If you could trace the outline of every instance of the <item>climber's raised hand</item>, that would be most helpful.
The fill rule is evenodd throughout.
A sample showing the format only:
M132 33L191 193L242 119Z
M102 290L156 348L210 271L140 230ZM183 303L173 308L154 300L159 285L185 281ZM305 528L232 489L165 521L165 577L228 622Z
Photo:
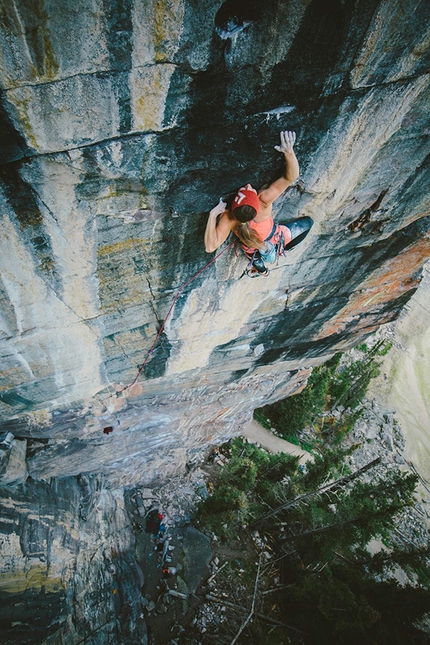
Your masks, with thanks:
M227 209L227 205L223 200L221 197L220 200L218 204L210 211L210 216L215 217L221 214Z
M291 131L282 131L280 134L281 141L279 146L275 146L276 150L284 154L286 168L285 169L285 175L274 182L266 189L259 192L259 199L263 207L266 211L270 207L274 200L278 198L299 176L299 165L293 148L296 138L295 132Z
M275 146L275 149L279 152L286 154L292 152L296 140L296 136L295 132L291 131L281 131L280 136L281 143L279 146Z
M218 204L210 211L206 227L204 239L205 243L205 248L208 253L211 253L217 249L228 237L233 227L233 220L228 217L227 209L227 205L221 198ZM218 221L219 214L221 216Z

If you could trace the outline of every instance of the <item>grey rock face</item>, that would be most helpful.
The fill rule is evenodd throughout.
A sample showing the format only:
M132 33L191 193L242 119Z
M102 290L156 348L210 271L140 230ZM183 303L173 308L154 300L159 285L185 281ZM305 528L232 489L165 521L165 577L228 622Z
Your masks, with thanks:
M29 478L25 484L1 489L2 547L2 570L0 594L1 601L2 643L64 642L71 645L93 633L94 642L101 643L117 642L118 637L124 643L146 642L146 624L140 617L140 586L134 554L134 543L121 491L107 491L100 478L85 482L72 477L49 482L34 482Z
M235 432L255 407L301 388L303 371L394 318L417 286L422 264L429 254L427 205L428 185L428 80L425 43L427 26L422 2L409 0L407 13L402 3L278 2L249 7L250 16L234 12L234 3L199 3L198 9L178 0L165 7L155 3L82 3L72 9L65 3L46 6L43 12L14 1L4 6L1 75L5 141L0 192L2 219L2 387L0 398L3 428L20 437L50 439L28 464L32 478L104 472L121 484L130 477L151 480L166 458L180 469L195 447ZM207 211L221 194L226 196L248 180L260 187L284 171L274 146L283 128L296 129L302 177L277 203L278 222L309 215L316 222L308 239L282 259L265 281L239 280L245 260L230 249L194 279L211 258L204 251L202 240ZM154 351L147 357L166 314L170 314Z
M182 531L184 541L183 546L185 554L184 567L184 576L186 580L189 593L195 593L196 589L202 578L202 575L206 567L208 567L212 555L209 538L192 526L186 526Z
M27 440L26 465L35 488L51 478L68 477L87 499L92 489L86 478L103 473L113 490L179 472L207 445L237 433L256 407L295 393L304 386L310 369L336 351L348 348L397 315L418 285L422 266L430 254L428 203L429 185L428 159L429 51L425 1L336 0L251 3L245 16L235 11L235 3L87 0L32 3L10 0L3 3L0 24L0 114L2 137L0 164L0 212L2 220L0 267L1 430ZM209 208L248 181L260 188L283 173L283 162L273 148L282 129L295 129L302 178L276 204L276 219L282 223L307 214L316 222L307 240L287 254L264 280L239 279L247 261L231 247L199 274L212 257L204 252L203 235ZM65 601L55 587L57 617ZM153 342L168 316L153 352ZM75 498L68 502L79 516Z
M28 475L27 471L26 458L27 440L23 440L13 439L10 445L4 445L0 446L0 481L3 485L7 484L24 483ZM13 437L12 433L6 433L10 436Z

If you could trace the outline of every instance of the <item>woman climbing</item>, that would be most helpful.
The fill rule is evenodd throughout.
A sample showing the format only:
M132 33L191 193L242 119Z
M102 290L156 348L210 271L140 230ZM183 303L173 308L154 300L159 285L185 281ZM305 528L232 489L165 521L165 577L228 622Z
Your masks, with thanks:
M299 165L293 149L296 138L295 132L285 131L280 133L281 144L274 148L284 154L286 165L285 176L278 179L267 188L258 192L249 184L239 189L229 210L222 199L210 212L204 238L206 251L210 253L216 250L227 238L231 231L238 237L243 250L252 263L248 273L252 277L269 274L264 262L274 262L277 255L290 245L295 245L292 241L293 235L290 227L275 224L272 217L272 203L299 177ZM297 229L296 233L302 240L312 225L312 219L302 217L302 225ZM303 220L309 220L305 224Z

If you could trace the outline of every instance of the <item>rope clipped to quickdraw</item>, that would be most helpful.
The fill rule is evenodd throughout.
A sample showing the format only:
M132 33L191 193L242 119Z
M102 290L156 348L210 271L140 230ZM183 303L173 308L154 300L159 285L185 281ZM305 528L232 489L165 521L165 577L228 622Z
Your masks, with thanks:
M253 262L255 258L257 251L257 249L255 249L253 254L240 277L238 278L240 279L247 275L249 276L249 272L251 269L253 265Z
M282 256L285 257L287 253L286 248L285 250L284 238L282 234L281 234L280 238L276 244L276 251L277 261L281 255Z
M122 390L119 390L120 394L131 387L135 384L142 373L147 363L154 351L158 341L163 332L166 323L172 312L181 292L202 273L235 243L232 242L219 253L201 269L179 288L174 297L167 314L162 323L155 339L149 351L148 351L143 363L139 369L135 379L130 384L125 386Z

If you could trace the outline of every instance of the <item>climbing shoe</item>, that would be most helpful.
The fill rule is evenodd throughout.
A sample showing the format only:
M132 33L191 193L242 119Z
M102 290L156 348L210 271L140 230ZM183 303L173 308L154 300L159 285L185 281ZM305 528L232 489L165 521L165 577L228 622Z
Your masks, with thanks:
M267 268L265 268L264 272L261 272L252 266L244 272L251 278L265 277L265 276L269 275L269 272Z
M262 259L257 257L253 259L252 264L252 268L256 269L256 270L259 274L266 275L268 274L268 271Z

